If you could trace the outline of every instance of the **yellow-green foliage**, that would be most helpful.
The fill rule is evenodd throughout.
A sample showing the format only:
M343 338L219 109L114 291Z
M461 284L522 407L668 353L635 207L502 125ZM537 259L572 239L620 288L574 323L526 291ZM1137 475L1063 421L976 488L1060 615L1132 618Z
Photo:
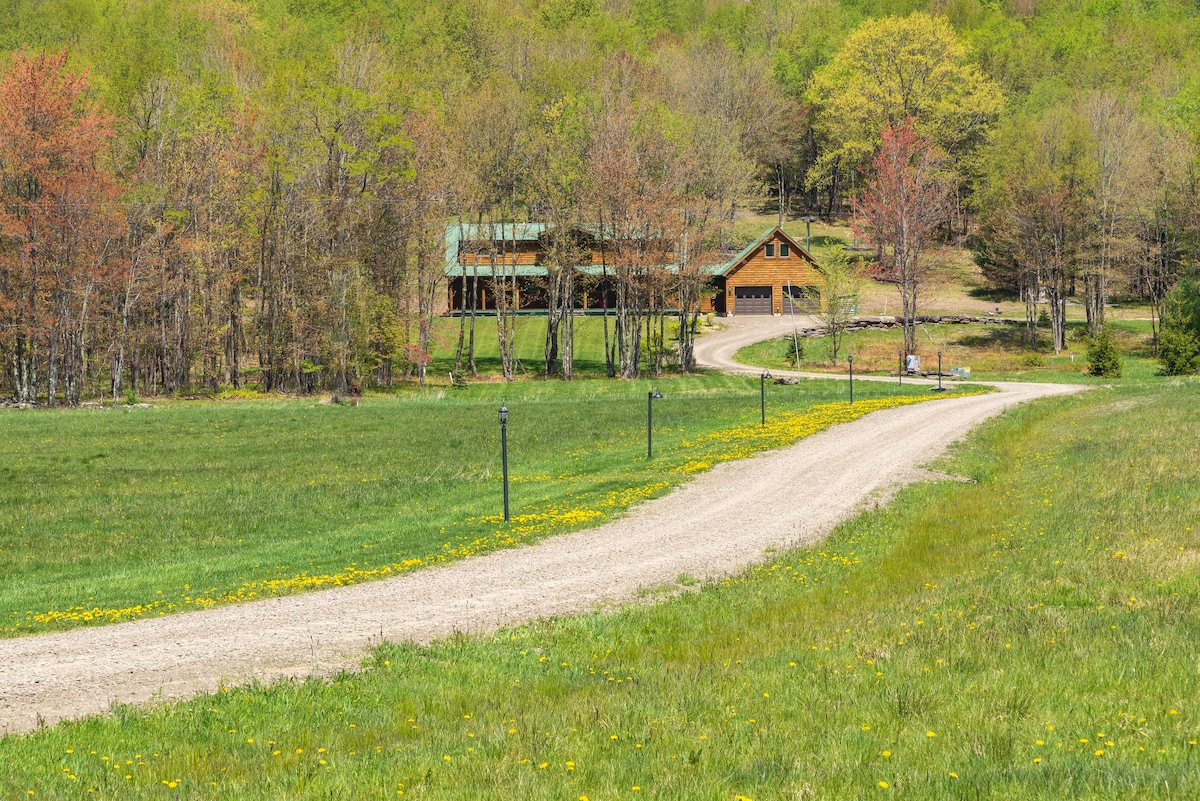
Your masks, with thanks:
M915 12L907 17L887 17L866 21L848 36L834 58L814 75L807 94L820 111L817 127L835 145L821 152L815 172L822 177L832 170L863 164L878 147L880 133L888 126L899 127L912 118L920 134L948 152L964 153L1004 106L1002 91L971 62L967 48L944 17Z

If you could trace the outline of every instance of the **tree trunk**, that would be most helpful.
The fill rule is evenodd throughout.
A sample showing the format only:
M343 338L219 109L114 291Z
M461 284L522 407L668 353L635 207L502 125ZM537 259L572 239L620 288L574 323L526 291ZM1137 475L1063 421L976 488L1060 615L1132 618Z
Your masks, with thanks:
M475 343L476 321L478 306L478 264L473 267L473 274L471 284L471 303L468 338L468 365L473 377L479 376L475 356Z
M1060 353L1065 347L1066 306L1067 292L1067 280L1062 270L1057 268L1053 270L1049 288L1047 293L1050 305L1052 344L1056 354Z
M546 283L547 295L547 315L544 348L544 376L548 378L556 374L558 370L559 348L559 324L563 314L562 301L562 288L563 274L567 272L570 268L550 267L547 271Z
M1024 303L1026 323L1025 338L1026 344L1035 349L1038 343L1037 319L1038 311L1037 306L1040 293L1040 284L1037 271L1022 271L1020 280L1021 286L1019 287Z
M562 330L561 359L562 375L564 380L569 381L573 380L573 352L575 307L574 303L575 291L575 278L574 271L570 271L567 282L567 290L565 304L565 324Z
M48 339L47 390L47 407L55 408L57 401L58 375L61 347L61 338L56 326L51 329ZM61 320L61 308L57 319Z
M31 351L28 338L24 333L18 333L15 339L12 358L12 370L14 385L14 401L19 404L33 404L36 400L36 380L35 353Z
M113 369L112 380L112 386L113 408L118 407L123 374L130 309L132 298L134 279L133 267L126 282L126 289L123 300L121 326L117 344L118 350ZM131 377L131 384L136 393L136 370Z

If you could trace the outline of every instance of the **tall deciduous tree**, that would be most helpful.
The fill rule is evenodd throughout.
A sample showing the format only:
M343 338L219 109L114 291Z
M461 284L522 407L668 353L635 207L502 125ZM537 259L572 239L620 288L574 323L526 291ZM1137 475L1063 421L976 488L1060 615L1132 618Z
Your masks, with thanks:
M1148 175L1136 197L1135 223L1137 227L1139 246L1136 253L1133 286L1136 293L1150 302L1152 331L1157 349L1162 325L1166 314L1166 298L1186 259L1196 257L1187 246L1193 243L1197 220L1198 184L1190 135L1174 126L1161 123L1151 126L1146 163Z
M836 364L843 345L846 331L853 321L864 282L864 278L847 257L843 249L839 248L823 265L823 286L820 301L820 317L825 324L831 362Z
M867 164L875 151L879 131L911 124L921 136L945 151L956 163L980 142L1004 105L1002 92L970 60L968 50L944 18L917 12L905 17L889 17L867 21L849 36L833 60L815 74L808 95L818 109L815 128L825 144L809 176L810 184L827 185L840 174L849 175Z
M1082 268L1087 321L1090 335L1099 336L1104 328L1104 315L1110 284L1122 274L1130 275L1137 247L1136 229L1134 224L1135 200L1150 176L1148 161L1149 132L1143 124L1133 103L1117 97L1113 92L1094 92L1079 101L1079 111L1090 134L1091 148L1091 167L1086 248Z
M55 404L60 382L68 405L78 404L84 376L84 334L100 282L104 281L123 222L111 205L118 193L115 181L102 162L113 133L112 120L98 104L87 99L88 75L68 68L68 51L53 53L17 53L0 83L0 312L5 322L0 344L8 353L17 401L34 402L37 391L36 368L39 350L46 354L48 400Z
M1009 264L1016 273L1025 304L1028 338L1033 342L1039 302L1049 303L1052 344L1057 353L1065 347L1066 305L1075 278L1084 231L1088 168L1089 136L1081 120L1069 110L1057 109L1033 119L1022 119L1007 127L998 149L985 205L983 232L1001 262Z
M909 121L897 127L889 126L884 130L867 189L854 199L854 227L858 235L871 241L878 241L886 248L885 261L886 273L900 286L904 347L907 353L914 353L916 345L915 322L919 296L929 283L931 268L927 251L935 241L937 228L947 220L951 199L950 184L946 175L944 155L931 143L917 134Z

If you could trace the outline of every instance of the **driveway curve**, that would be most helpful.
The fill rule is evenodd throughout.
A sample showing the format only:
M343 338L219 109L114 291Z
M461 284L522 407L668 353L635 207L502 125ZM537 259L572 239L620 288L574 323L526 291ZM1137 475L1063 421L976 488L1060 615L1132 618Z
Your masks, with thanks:
M884 410L816 434L790 447L715 467L668 495L639 505L623 518L597 527L391 579L300 595L100 627L0 641L0 733L27 731L39 725L106 711L112 704L186 698L226 685L335 672L358 665L368 649L382 640L423 642L458 632L478 633L539 618L582 612L635 598L642 588L673 584L681 574L712 578L735 573L762 559L769 549L814 543L863 506L922 476L919 466L944 454L948 446L981 422L1020 402L1082 390L1075 386L1026 384L1006 386L999 392ZM768 322L736 324L696 342L702 361L718 367L747 369L731 362L746 337L777 335Z

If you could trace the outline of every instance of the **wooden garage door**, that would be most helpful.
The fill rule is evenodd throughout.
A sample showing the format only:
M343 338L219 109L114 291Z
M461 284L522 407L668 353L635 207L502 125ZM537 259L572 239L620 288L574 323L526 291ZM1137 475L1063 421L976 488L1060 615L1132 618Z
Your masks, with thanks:
M787 294L789 287L784 287L784 314L789 314L793 312L799 314L815 314L820 312L820 295L817 287L802 287L790 286L791 298Z
M747 287L735 287L735 315L768 315L772 313L772 286L749 286Z

